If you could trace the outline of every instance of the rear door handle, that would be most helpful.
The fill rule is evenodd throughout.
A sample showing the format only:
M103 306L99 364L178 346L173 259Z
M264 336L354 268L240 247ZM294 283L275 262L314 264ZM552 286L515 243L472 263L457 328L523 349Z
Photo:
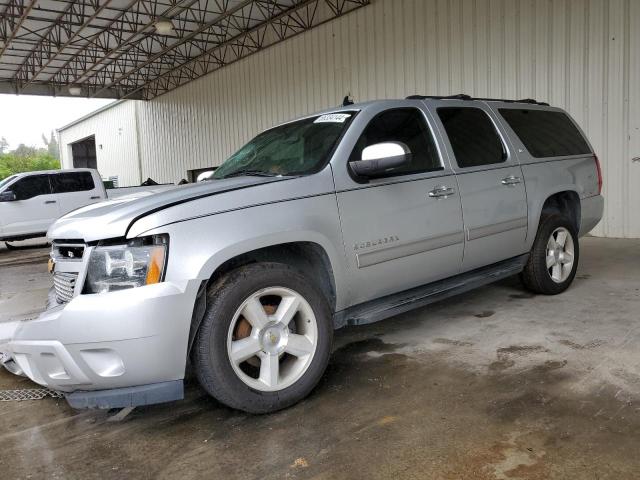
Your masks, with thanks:
M455 191L454 189L448 186L442 185L443 186L439 186L432 190L428 192L428 196L432 198L446 198L452 195Z
M46 204L53 204L58 203L54 200L49 200L44 202Z
M511 175L501 180L501 183L506 186L514 186L517 184L521 183L522 180L521 177L513 176L515 175Z
M102 197L98 196L91 196L90 199L92 200L96 199L100 199Z

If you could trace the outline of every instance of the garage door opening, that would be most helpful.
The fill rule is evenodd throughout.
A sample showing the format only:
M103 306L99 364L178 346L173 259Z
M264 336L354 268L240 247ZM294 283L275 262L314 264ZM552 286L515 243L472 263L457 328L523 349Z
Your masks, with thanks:
M73 167L76 168L88 168L97 169L95 136L91 136L77 142L71 144Z

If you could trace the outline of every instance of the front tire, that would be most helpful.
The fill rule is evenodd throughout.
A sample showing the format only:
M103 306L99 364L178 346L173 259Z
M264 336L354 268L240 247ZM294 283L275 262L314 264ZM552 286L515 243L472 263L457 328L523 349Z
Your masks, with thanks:
M278 263L257 263L241 267L225 275L210 288L207 297L207 309L196 337L192 357L199 382L208 393L225 405L251 413L267 413L288 407L306 397L319 381L329 361L333 331L332 316L325 297L313 282L291 266Z
M566 216L558 214L542 217L540 224L528 262L523 271L521 277L524 284L529 290L539 294L554 295L564 292L571 284L576 274L579 258L579 243L577 233L573 224Z

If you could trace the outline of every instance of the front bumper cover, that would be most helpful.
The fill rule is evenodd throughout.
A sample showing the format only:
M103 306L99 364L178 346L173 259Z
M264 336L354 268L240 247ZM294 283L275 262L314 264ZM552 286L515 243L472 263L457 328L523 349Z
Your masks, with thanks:
M10 372L25 375L40 385L66 393L69 403L76 408L117 408L183 399L182 383L186 364L188 338L191 316L199 282L187 282L180 284L167 282L134 289L95 295L78 295L66 305L57 305L41 314L36 320L0 324L0 342L1 362Z

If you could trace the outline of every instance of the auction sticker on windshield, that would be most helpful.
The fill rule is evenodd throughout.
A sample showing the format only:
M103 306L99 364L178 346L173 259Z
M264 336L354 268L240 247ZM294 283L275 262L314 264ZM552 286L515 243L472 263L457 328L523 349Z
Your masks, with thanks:
M333 114L326 114L319 117L313 123L344 123L346 119L347 119L351 116L350 114L337 113Z

